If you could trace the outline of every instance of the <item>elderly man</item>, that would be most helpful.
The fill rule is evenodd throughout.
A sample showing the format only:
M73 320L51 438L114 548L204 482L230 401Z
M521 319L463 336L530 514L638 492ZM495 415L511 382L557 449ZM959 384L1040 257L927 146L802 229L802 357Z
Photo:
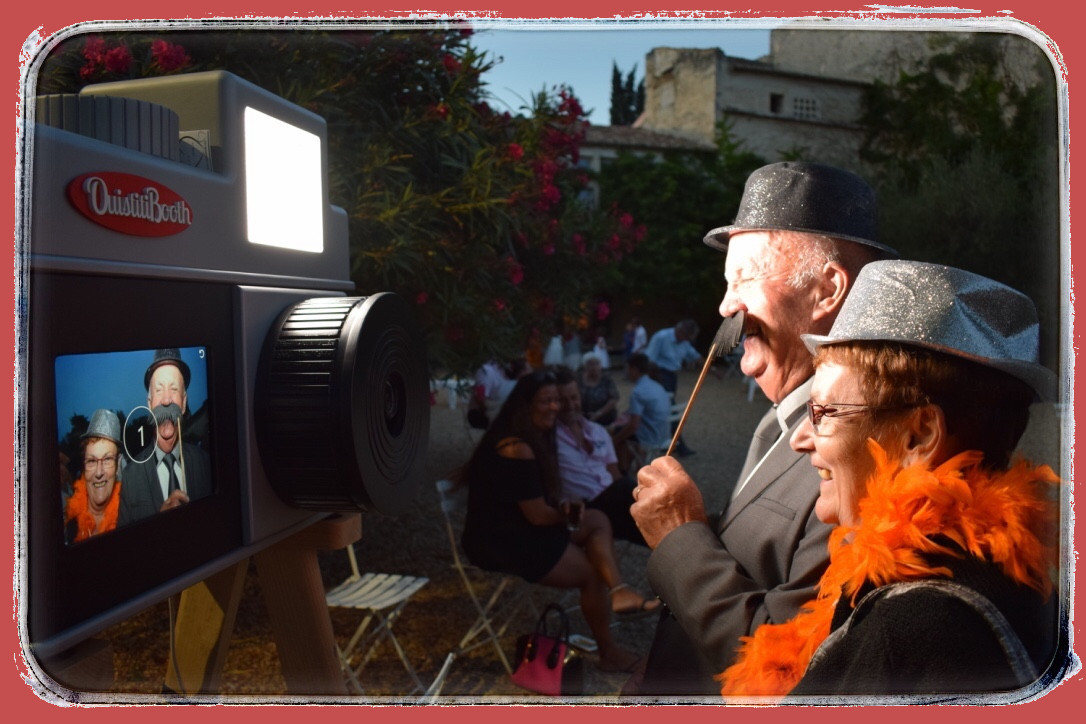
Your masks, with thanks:
M159 349L154 352L154 357L145 374L144 383L148 391L147 404L157 424L156 442L136 455L136 462L126 467L124 491L121 497L119 524L123 525L181 505L211 493L211 477L209 457L201 447L182 441L182 424L187 408L187 388L191 378L190 370L177 349Z
M629 512L632 501L633 482L619 472L615 449L606 427L586 418L582 413L580 392L577 379L571 370L563 366L556 370L559 397L561 406L556 427L556 441L559 473L563 498L585 500L588 507L598 509L605 513L610 521L615 538L645 545L644 540Z
M731 499L714 523L710 523L699 489L674 457L659 458L640 472L631 513L653 551L648 563L648 581L665 604L641 682L636 674L625 690L648 695L718 694L719 686L711 677L731 664L740 639L765 622L785 622L810 598L827 563L828 527L817 519L813 508L819 494L819 476L787 443L791 433L803 418L814 368L800 334L827 334L862 265L897 253L876 241L875 193L862 179L848 172L820 164L785 162L762 167L749 177L735 223L709 232L704 243L727 253L724 270L728 288L719 310L725 318L744 311L746 340L740 369L755 380L774 405L759 424Z

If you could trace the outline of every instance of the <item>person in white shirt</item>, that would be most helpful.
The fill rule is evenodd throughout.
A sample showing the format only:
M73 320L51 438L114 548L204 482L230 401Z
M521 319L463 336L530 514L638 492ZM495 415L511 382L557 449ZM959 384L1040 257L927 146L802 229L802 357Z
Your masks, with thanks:
M606 428L584 417L581 410L579 386L573 371L563 367L556 370L561 408L559 413L556 434L559 474L564 499L585 501L586 506L604 512L610 520L615 538L645 545L644 539L629 513L634 482L620 474L613 442Z
M470 425L478 429L486 429L490 423L491 412L500 408L520 377L532 370L523 357L510 362L505 369L495 360L488 361L477 371L468 410L468 420Z

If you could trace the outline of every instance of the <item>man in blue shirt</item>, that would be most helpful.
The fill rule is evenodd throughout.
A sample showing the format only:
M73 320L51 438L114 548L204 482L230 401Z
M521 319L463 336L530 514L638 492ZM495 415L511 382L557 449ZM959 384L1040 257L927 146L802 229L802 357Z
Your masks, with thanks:
M690 343L698 336L699 327L693 320L684 319L671 328L662 329L653 334L645 350L645 355L656 368L659 380L665 390L674 398L677 388L677 375L686 363L703 364L703 358ZM677 457L687 456L694 453L680 438L674 452Z
M630 458L627 442L632 441L646 448L666 448L669 443L669 418L671 406L671 398L663 386L649 375L650 365L648 358L644 354L638 353L631 356L627 364L627 377L634 385L631 391L629 406L624 422L612 435L619 461L620 469L628 475L637 472L628 470Z

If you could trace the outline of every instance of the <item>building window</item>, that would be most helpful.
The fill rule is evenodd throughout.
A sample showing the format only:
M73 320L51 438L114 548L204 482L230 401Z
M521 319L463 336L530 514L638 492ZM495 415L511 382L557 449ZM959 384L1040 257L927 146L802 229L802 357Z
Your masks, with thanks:
M820 120L820 115L819 106L816 99L798 97L793 99L792 103L793 111L793 117L804 120Z
M779 114L782 112L783 102L783 94L777 93L770 93L770 112L773 114Z

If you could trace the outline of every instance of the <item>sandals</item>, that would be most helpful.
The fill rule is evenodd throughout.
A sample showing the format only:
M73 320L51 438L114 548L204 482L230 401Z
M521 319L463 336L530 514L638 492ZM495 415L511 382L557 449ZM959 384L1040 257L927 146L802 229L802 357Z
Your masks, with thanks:
M630 620L639 619L656 613L662 603L658 600L643 598L640 605L621 609L612 609L612 613L618 620ZM622 583L608 590L608 595L611 596L617 591L624 589L631 589L627 583Z

